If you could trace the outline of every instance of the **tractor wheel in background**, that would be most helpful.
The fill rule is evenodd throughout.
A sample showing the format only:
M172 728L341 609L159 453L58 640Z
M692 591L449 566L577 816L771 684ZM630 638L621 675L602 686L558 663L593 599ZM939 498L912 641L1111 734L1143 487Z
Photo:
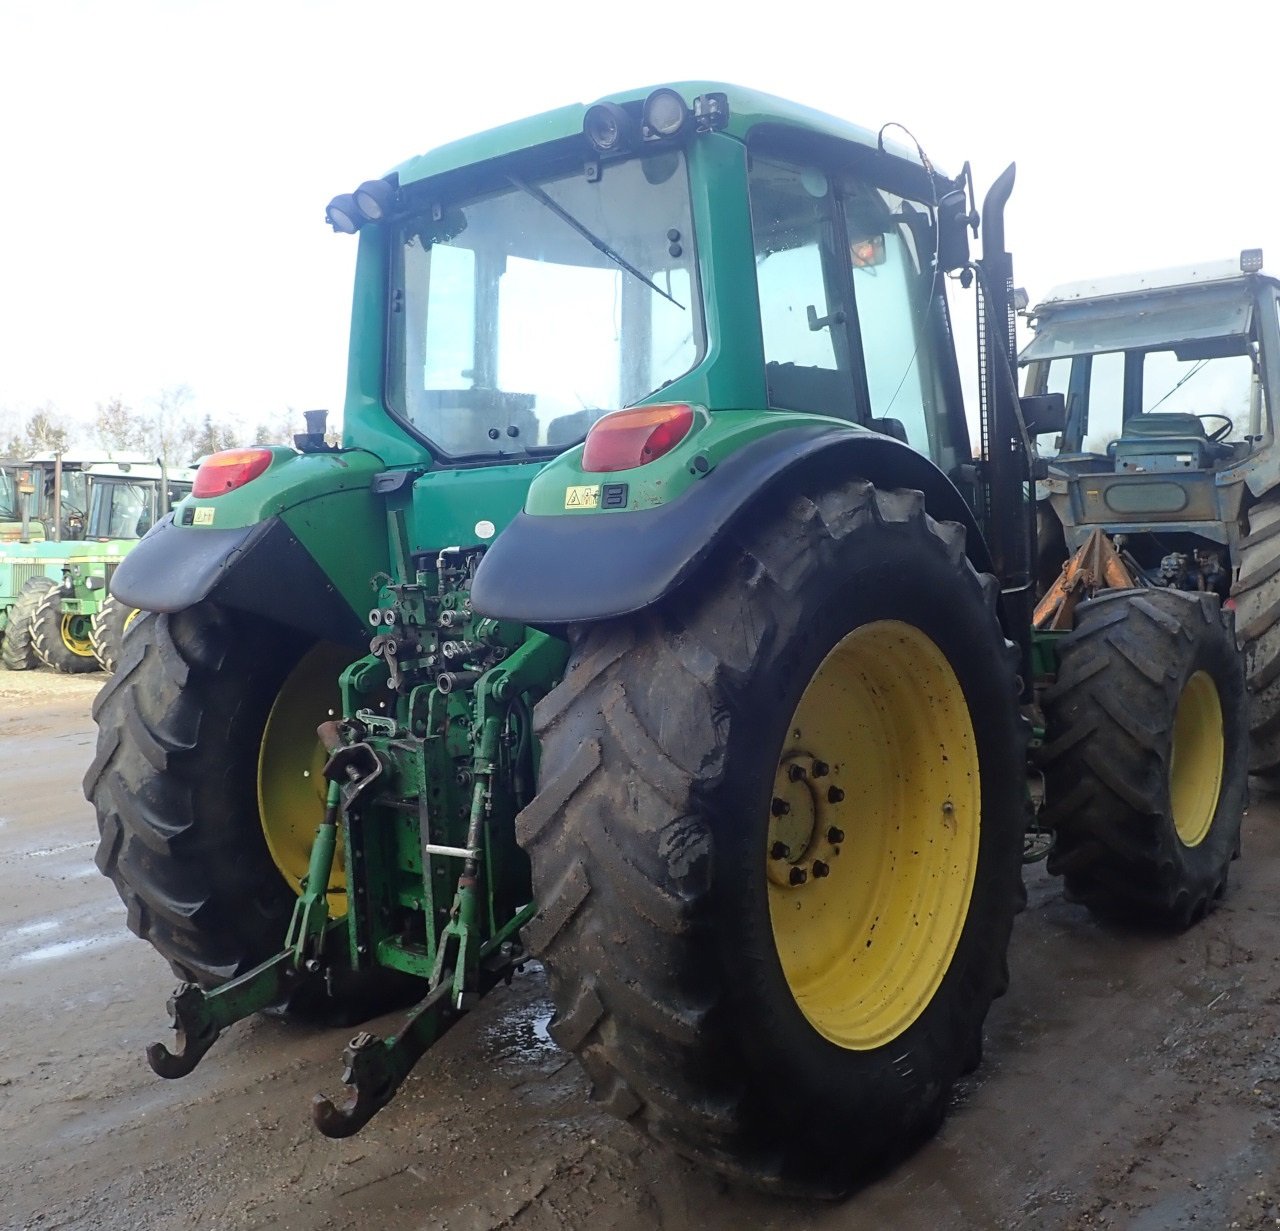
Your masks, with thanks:
M71 674L98 671L99 665L94 655L90 634L90 616L62 612L61 608L62 592L56 587L44 595L36 612L32 626L32 637L35 651L42 663L60 672Z
M1250 771L1274 788L1280 788L1280 497L1274 493L1249 510L1249 535L1239 543L1237 579L1232 590L1235 602L1237 638L1244 652L1250 712Z
M1076 629L1060 641L1058 680L1043 696L1047 732L1042 757L1048 802L1045 819L1055 832L1048 870L1063 876L1068 895L1097 913L1182 929L1197 921L1224 892L1229 865L1238 850L1247 781L1247 715L1242 664L1230 616L1215 595L1160 589L1107 592L1077 608Z
M45 577L36 577L28 580L21 589L10 612L0 649L0 663L9 670L27 670L36 668L41 662L35 647L33 633L35 618L41 603L49 592L58 593L57 583Z
M984 1016L1007 982L1006 951L1020 888L1026 731L1017 707L1016 654L1000 632L994 579L976 575L964 553L964 529L928 519L919 492L880 492L859 481L796 499L717 552L716 564L649 613L577 630L565 679L535 709L541 742L540 794L517 818L517 837L531 856L537 913L524 934L545 964L557 1010L552 1037L579 1057L598 1101L684 1154L756 1187L834 1194L918 1144L940 1124L952 1083L979 1063Z
M84 781L85 794L96 808L101 838L95 861L126 903L130 929L153 945L179 976L208 989L244 972L280 950L324 804L323 755L315 731L338 705L337 676L354 655L338 646L301 642L293 632L204 603L174 614L141 613L131 626L116 674L105 684L93 707L99 730L96 758ZM402 995L406 979L374 977L346 982L340 992L367 1017ZM334 916L346 913L345 878L340 848L330 883L329 909Z
M91 619L90 636L94 655L101 668L109 674L114 673L120 657L124 635L136 618L142 613L138 610L109 595Z

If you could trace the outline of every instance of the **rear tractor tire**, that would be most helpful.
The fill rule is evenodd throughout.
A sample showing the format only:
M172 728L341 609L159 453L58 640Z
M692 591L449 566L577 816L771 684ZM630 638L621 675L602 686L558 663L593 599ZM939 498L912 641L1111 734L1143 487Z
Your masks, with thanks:
M1235 602L1237 637L1244 654L1250 713L1250 771L1272 789L1280 789L1280 493L1273 493L1249 510L1249 534L1239 544L1239 571L1232 591Z
M33 635L35 619L41 604L50 592L57 593L58 588L55 582L45 577L36 577L28 580L21 589L11 609L0 648L0 661L6 669L17 671L33 669L42 664L37 653Z
M999 628L994 579L976 574L965 555L963 527L930 521L919 492L885 492L859 481L797 497L717 551L716 562L650 613L576 630L566 677L535 709L542 750L539 796L517 818L517 837L531 856L537 912L524 936L546 965L557 1010L552 1037L579 1057L599 1102L687 1156L762 1189L836 1195L917 1145L940 1124L952 1083L979 1063L984 1016L1007 982L1006 951L1020 886L1026 728L1017 710L1016 655Z
M62 673L75 674L97 671L99 667L90 638L90 616L62 612L62 591L55 586L42 599L32 625L34 649L42 663Z
M1048 802L1045 819L1055 832L1047 869L1064 877L1067 895L1098 914L1180 929L1198 921L1224 893L1230 862L1237 853L1246 798L1248 739L1243 667L1230 617L1215 595L1160 589L1107 592L1077 608L1076 629L1059 643L1059 678L1045 694L1046 740L1042 757Z
M173 614L142 613L131 625L117 672L104 686L93 707L99 730L97 756L84 781L85 796L96 806L100 833L96 864L112 881L128 909L128 927L157 950L181 978L211 989L280 951L324 803L323 754L314 730L338 705L337 677L354 653L334 645L301 643L290 631L204 603ZM400 995L401 979L350 982L340 991L369 1016ZM340 845L328 894L331 915L346 913L345 880Z
M110 674L114 673L120 658L124 636L141 612L111 596L108 596L91 619L90 637L94 656L102 670Z

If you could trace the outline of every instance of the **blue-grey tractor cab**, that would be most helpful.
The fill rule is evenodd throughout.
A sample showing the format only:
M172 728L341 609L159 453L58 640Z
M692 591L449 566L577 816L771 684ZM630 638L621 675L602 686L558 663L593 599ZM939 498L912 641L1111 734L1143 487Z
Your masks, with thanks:
M1050 590L1061 568L1099 530L1108 538L1140 585L1214 591L1237 609L1238 636L1247 653L1253 706L1253 771L1280 778L1280 548L1280 457L1275 438L1275 399L1280 388L1280 281L1261 272L1262 252L1248 250L1238 259L1074 283L1056 288L1028 313L1035 335L1019 356L1027 395L1061 394L1065 411L1059 431L1036 438L1047 476L1039 481L1038 551L1040 587Z

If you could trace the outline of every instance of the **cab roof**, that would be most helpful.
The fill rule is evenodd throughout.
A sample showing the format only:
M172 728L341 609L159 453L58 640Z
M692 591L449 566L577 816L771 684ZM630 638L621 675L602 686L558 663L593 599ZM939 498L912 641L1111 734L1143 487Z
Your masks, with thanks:
M1238 260L1222 259L1156 270L1100 277L1062 284L1051 289L1042 301L1031 310L1032 317L1049 315L1068 306L1096 301L1101 302L1124 297L1192 289L1237 283L1243 291L1259 276L1273 282L1265 274L1243 273Z
M712 93L724 94L728 100L729 118L724 131L744 140L755 128L765 124L787 125L817 135L851 142L875 151L879 146L876 132L822 112L771 95L727 83L698 81L669 83L614 93L590 103L574 103L457 140L406 160L394 169L403 185L581 133L586 110L596 102L640 103L657 88L676 90L690 107L697 96ZM886 139L883 146L887 153L918 166L920 161L915 148Z

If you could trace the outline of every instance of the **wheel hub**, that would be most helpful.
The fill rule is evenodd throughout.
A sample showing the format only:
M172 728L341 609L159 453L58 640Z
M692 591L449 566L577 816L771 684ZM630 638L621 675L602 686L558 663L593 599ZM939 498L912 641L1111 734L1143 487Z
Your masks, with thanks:
M796 889L830 874L833 861L839 856L844 834L837 812L845 792L835 784L835 774L831 764L805 752L790 755L780 763L775 776L768 833L769 858L767 872L769 880L779 888Z

